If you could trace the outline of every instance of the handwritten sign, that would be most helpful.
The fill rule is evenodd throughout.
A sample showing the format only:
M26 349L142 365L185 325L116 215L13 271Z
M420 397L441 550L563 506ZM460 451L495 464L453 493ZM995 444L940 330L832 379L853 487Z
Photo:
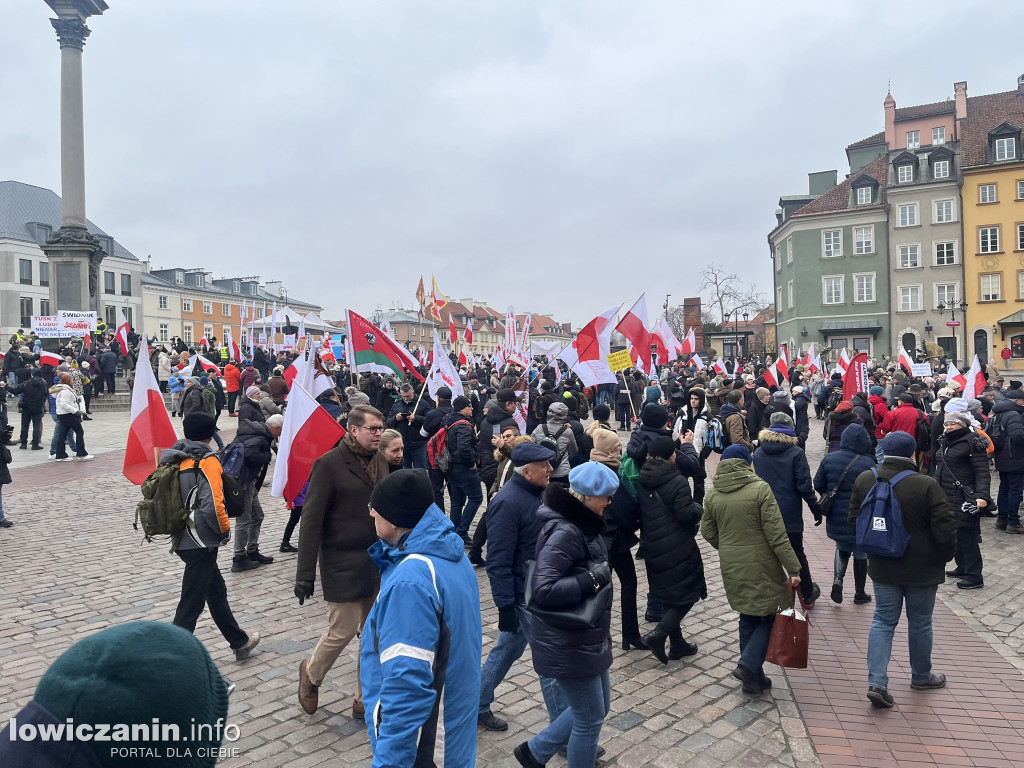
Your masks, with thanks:
M81 337L92 333L97 327L97 316L95 312L59 310L57 314L59 337Z
M33 316L31 319L31 330L40 338L57 338L60 336L59 329L59 324L57 316Z
M609 368L612 372L617 372L632 367L632 360L628 350L623 350L611 354L606 357Z
M932 375L931 365L928 363L911 363L911 375L917 377L923 377Z

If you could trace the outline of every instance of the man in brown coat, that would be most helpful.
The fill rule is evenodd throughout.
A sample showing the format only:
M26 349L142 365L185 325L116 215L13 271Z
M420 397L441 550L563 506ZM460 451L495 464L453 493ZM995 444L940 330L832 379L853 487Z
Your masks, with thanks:
M383 414L369 405L357 405L348 414L349 431L339 445L317 460L312 469L303 509L298 546L298 557L294 593L302 606L305 599L312 596L318 559L324 599L328 603L329 625L310 657L300 664L299 702L305 712L312 715L318 707L318 689L330 669L350 641L361 629L379 590L379 571L366 552L377 539L373 521L367 510L372 490L388 473L388 463L378 451L384 426ZM364 715L357 657L357 665L353 715Z
M743 391L739 389L732 389L728 394L724 403L719 412L719 417L722 421L724 427L729 433L731 445L741 445L753 452L753 447L744 412L742 411Z

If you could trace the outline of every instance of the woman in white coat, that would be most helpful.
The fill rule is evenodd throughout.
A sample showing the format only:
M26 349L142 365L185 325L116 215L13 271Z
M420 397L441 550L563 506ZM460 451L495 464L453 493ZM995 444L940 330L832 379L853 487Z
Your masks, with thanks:
M66 372L60 372L59 377L60 383L50 388L50 394L54 396L58 423L56 429L60 437L57 447L56 460L61 461L68 460L66 435L68 431L74 432L76 439L76 454L78 459L91 459L92 456L88 454L85 446L84 433L78 399L72 386L73 382L71 375Z

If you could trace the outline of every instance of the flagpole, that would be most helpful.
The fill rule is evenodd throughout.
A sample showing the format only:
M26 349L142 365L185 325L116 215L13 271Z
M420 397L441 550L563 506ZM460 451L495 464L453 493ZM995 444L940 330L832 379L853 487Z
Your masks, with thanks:
M638 420L639 414L633 401L633 397L629 389L630 389L628 383L626 382L624 370L620 371L620 375L627 390L627 394L629 398L630 405L634 412L634 421Z

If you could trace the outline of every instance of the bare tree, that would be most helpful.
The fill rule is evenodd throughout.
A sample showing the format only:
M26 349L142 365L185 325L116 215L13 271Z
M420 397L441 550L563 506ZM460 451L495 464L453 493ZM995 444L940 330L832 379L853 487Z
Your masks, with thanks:
M701 294L708 300L708 304L717 310L719 320L724 322L725 313L745 309L755 314L758 307L763 306L765 300L754 284L746 285L740 278L738 274L729 272L722 264L710 264L701 273Z

